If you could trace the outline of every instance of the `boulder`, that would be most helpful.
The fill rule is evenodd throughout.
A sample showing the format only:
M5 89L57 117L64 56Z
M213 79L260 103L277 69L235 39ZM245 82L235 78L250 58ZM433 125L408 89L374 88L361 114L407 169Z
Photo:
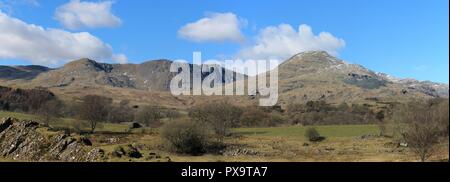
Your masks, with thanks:
M140 123L134 122L133 122L130 127L130 129L135 129L142 128L142 125Z
M12 118L6 118L1 120L0 121L0 155L14 160L23 161L52 161L75 162L92 161L101 159L99 155L88 155L90 148L85 145L90 143L86 139L78 140L74 137L68 135L63 132L48 132L49 128L43 127L37 122L33 121L22 121Z
M119 157L119 158L124 156L132 158L141 158L142 156L142 155L137 148L130 144L129 145L123 146L119 146L115 148L111 155L115 157Z

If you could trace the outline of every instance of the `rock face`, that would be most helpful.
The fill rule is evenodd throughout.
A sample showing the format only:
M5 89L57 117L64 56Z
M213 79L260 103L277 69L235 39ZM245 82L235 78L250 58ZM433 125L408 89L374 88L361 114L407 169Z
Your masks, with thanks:
M40 126L38 122L32 121L22 121L12 118L5 118L0 120L0 155L4 157L20 161L53 161L76 162L88 162L101 161L104 156L104 152L100 149L91 147L85 144L86 143L85 138L78 139L75 137L69 136L61 132L48 132L46 128Z

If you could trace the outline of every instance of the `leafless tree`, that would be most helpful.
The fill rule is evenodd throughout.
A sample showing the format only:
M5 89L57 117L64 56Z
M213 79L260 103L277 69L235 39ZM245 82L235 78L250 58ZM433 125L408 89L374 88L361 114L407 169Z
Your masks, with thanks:
M396 129L399 133L403 140L407 142L408 146L413 152L417 154L421 161L425 161L432 155L435 148L436 143L438 143L440 135L440 131L442 131L441 125L440 125L442 114L448 113L448 106L446 111L443 112L439 107L439 104L433 104L429 101L414 101L398 107L394 112L394 116L393 119L398 123Z
M78 109L78 116L82 119L88 121L90 124L91 133L94 133L98 123L103 122L107 119L111 107L112 101L112 99L110 98L105 97L96 95L87 95L82 98L82 101Z
M190 110L189 115L192 119L198 122L204 123L205 125L209 125L214 131L217 136L218 142L222 142L224 138L228 133L229 128L239 126L239 120L243 112L241 108L232 105L226 102L220 102L218 103L210 103L194 107Z
M61 116L61 112L63 107L63 103L59 100L55 98L55 99L50 100L42 104L37 111L37 113L42 119L45 125L49 125L52 120Z
M146 126L151 127L159 127L161 124L160 120L162 119L162 113L161 108L154 106L144 106L136 115L137 122L138 121L144 123Z

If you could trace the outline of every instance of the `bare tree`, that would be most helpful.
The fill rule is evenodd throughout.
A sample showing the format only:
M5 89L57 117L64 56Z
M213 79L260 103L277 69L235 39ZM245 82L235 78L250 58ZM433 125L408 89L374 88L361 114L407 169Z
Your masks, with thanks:
M50 100L42 104L37 111L37 113L42 119L45 125L49 125L52 120L61 116L61 112L63 107L63 103L59 100L55 98L55 99Z
M154 106L144 106L136 115L136 119L140 122L144 123L146 126L151 127L159 127L161 124L160 120L162 119L162 113L161 108Z
M439 110L434 104L430 104L430 102L416 101L398 107L394 112L394 116L393 119L398 122L396 130L407 144L412 151L417 154L421 161L426 161L433 153L435 146L439 139L439 134L441 130L439 126Z
M228 130L229 128L238 126L240 118L243 112L241 108L232 105L226 102L220 102L218 103L210 103L194 107L190 110L189 115L194 120L205 124L211 126L217 136L218 142L222 142L224 137L228 134Z
M403 136L408 145L413 151L415 153L419 156L421 161L423 162L427 160L432 154L433 152L434 146L438 140L438 133L436 129L432 126L415 122L410 124L408 130L407 128L407 132L403 133Z
M91 133L94 133L98 123L103 122L107 119L112 102L111 98L95 95L87 95L82 98L82 101L78 109L78 116L82 119L88 121L90 124Z

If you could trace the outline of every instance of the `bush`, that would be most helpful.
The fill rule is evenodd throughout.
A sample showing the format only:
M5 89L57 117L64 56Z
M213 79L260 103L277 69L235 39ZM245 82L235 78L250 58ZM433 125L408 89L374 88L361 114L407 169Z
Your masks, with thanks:
M207 147L208 143L208 133L206 128L198 124L191 121L184 121L178 120L180 121L175 121L165 124L161 129L161 137L168 143L166 143L170 150L179 153L198 155L206 152Z
M315 128L311 127L309 129L308 127L305 133L305 136L309 141L314 142L319 142L324 140L326 138L322 136L321 136L317 130Z

